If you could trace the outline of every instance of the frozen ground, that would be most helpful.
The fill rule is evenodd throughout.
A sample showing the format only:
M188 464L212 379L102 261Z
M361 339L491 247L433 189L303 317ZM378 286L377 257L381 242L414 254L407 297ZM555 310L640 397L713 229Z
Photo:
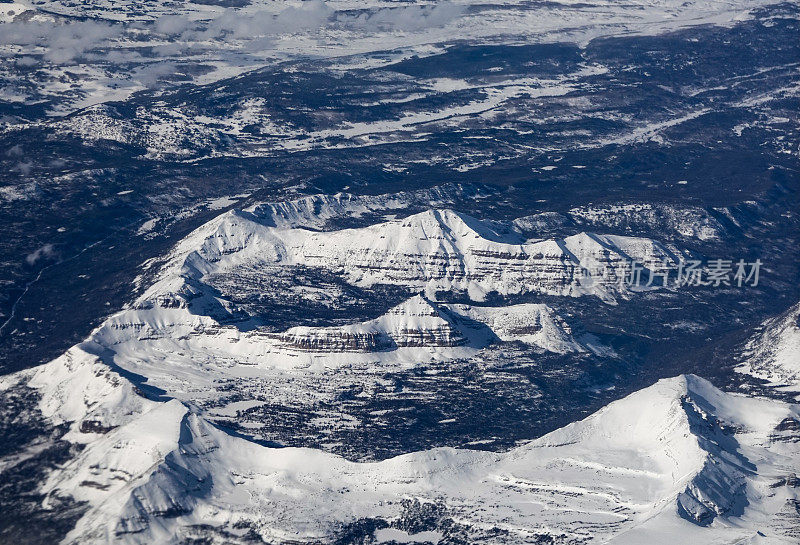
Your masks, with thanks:
M798 527L798 267L799 10L796 3L724 2L292 3L224 0L210 2L13 2L0 4L0 432L0 542L27 543L496 543L793 543ZM763 261L759 284L631 289L619 276L634 258L652 267L715 259Z
M121 100L138 90L167 86L184 82L209 83L271 63L299 57L343 57L342 66L375 66L417 55L429 55L456 41L517 43L575 41L583 44L596 37L629 34L652 34L700 24L729 24L749 18L749 10L768 3L760 0L735 1L571 2L411 2L295 1L143 2L114 1L78 2L27 0L4 5L0 14L3 65L0 75L5 81L2 99L12 103L44 102L46 112L63 115L75 109L111 100Z

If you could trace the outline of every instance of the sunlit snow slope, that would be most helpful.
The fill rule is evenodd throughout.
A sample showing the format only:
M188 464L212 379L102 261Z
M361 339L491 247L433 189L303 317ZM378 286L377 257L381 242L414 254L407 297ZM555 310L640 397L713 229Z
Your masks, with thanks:
M727 543L764 537L771 543L791 543L798 524L796 471L800 470L800 409L780 402L726 394L694 375L667 379L612 404L587 418L503 453L442 448L413 453L374 463L357 463L313 449L263 447L225 433L176 400L160 402L144 400L129 382L98 361L79 361L66 356L40 368L4 379L4 388L16 381L26 382L41 393L40 409L53 422L70 421L68 440L86 445L67 465L53 473L43 488L49 497L68 496L88 503L89 507L65 543L178 543L202 534L216 543L240 543L254 536L268 541L335 542L342 539L399 540L425 531L423 541L453 540L516 543L546 541L577 543L600 539L620 543Z

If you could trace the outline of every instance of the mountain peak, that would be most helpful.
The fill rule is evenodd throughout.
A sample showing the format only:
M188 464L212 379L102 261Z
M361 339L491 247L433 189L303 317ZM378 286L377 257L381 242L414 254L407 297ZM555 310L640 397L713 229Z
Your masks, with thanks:
M409 347L454 347L466 344L467 340L454 323L433 303L423 295L418 294L390 309L384 315L369 321L355 324L333 327L311 327L303 326L291 328L278 337L285 345L300 349L324 352L375 351Z
M480 528L505 524L513 529L546 526L556 532L568 532L591 518L593 535L607 539L618 536L637 543L670 527L679 532L685 542L702 542L704 527L722 517L737 539L765 526L782 506L781 496L767 502L759 490L767 485L757 475L785 476L797 451L796 443L787 442L779 457L769 438L780 422L800 417L796 406L724 393L695 375L681 375L633 393L579 421L503 453L444 448L414 452L378 462L355 463L318 450L303 448L267 448L226 433L174 400L135 412L128 423L98 436L46 485L48 494L69 494L87 503L88 509L68 537L67 543L100 543L110 530L120 536L155 537L166 531L173 535L194 524L201 512L207 525L225 532L243 525L256 527L271 535L292 535L301 541L320 541L319 535L308 533L311 522L314 532L364 520L390 521L404 514L398 497L436 498L444 509L457 509L464 532L480 532ZM763 514L747 507L757 501ZM541 506L535 509L518 509L519 504Z
M747 342L741 355L742 363L736 370L767 381L772 385L791 392L800 392L800 303L797 303L778 316L766 320L759 329Z
M464 213L445 208L443 209L430 209L410 216L400 221L403 226L424 230L433 229L432 233L447 233L456 238L460 237L482 239L498 243L511 244L521 244L525 240L519 233L507 226L503 226L495 222L483 221Z
M398 305L388 310L387 314L410 316L440 316L440 311L438 306L422 293L419 293L407 299Z

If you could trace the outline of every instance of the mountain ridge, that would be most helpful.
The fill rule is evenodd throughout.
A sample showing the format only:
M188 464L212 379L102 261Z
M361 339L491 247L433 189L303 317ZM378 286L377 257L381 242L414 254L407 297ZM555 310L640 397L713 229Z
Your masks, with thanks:
M50 495L67 495L90 503L90 508L64 543L100 543L109 538L132 543L146 535L154 543L177 543L202 519L235 542L246 537L235 528L250 528L269 540L293 536L301 542L334 540L338 529L368 515L382 521L379 527L391 528L404 509L401 498L414 497L442 503L446 511L462 521L457 529L476 538L487 524L505 523L511 542L522 536L523 528L549 527L542 535L563 532L579 541L588 537L586 522L598 533L621 541L673 528L697 543L709 543L700 530L710 524L729 537L755 535L756 528L778 539L788 528L770 523L766 512L777 513L799 496L797 488L769 488L798 469L798 439L780 423L800 419L799 407L780 402L724 393L694 375L666 379L612 403L588 417L503 453L470 451L444 447L370 463L348 462L337 456L306 448L268 448L228 435L176 400L161 402L131 399L138 395L126 379L110 371L97 373L96 363L86 362L86 373L72 367L70 387L82 379L95 400L84 405L71 403L59 370L73 363L63 357L38 369L14 376L42 392L41 411L53 421L72 420L67 438L87 445L60 471L53 474L43 488ZM513 506L525 497L551 506L543 510L519 510ZM445 534L449 531L443 519L424 529ZM83 422L100 422L88 431ZM5 376L2 387L14 387Z

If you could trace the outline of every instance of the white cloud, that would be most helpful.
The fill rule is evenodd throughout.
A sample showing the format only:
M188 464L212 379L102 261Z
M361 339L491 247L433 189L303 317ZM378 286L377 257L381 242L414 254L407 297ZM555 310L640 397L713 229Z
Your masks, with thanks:
M450 2L442 2L432 6L408 6L396 8L384 8L373 12L361 14L354 17L343 17L338 20L349 27L354 27L370 31L389 30L417 31L426 28L443 26L456 19L464 13L464 7Z
M111 38L119 35L122 31L122 27L93 21L81 21L62 24L34 23L30 22L16 22L0 24L0 43L25 47L41 47L45 49L44 59L59 64L72 62L86 52Z
M228 9L219 17L210 22L204 34L206 38L214 38L228 35L240 39L290 33L316 29L327 24L334 12L326 3L316 0L312 0L304 3L302 8L289 7L276 14L267 11L245 12L233 9Z
M52 258L55 254L55 250L53 244L49 244L42 245L42 247L27 255L25 260L29 265L33 265L41 259L44 258Z
M29 162L19 162L12 170L16 171L25 176L29 175L33 168L33 163Z
M195 24L187 18L179 15L167 15L158 19L155 24L155 31L160 34L171 36L178 35L192 28L194 28Z
M154 87L162 77L175 73L177 69L177 65L172 62L164 62L144 66L136 71L132 76L133 79L146 87Z
M61 63L72 61L97 45L120 33L120 29L101 23L85 21L56 26L48 37L49 47L44 57L52 62Z

